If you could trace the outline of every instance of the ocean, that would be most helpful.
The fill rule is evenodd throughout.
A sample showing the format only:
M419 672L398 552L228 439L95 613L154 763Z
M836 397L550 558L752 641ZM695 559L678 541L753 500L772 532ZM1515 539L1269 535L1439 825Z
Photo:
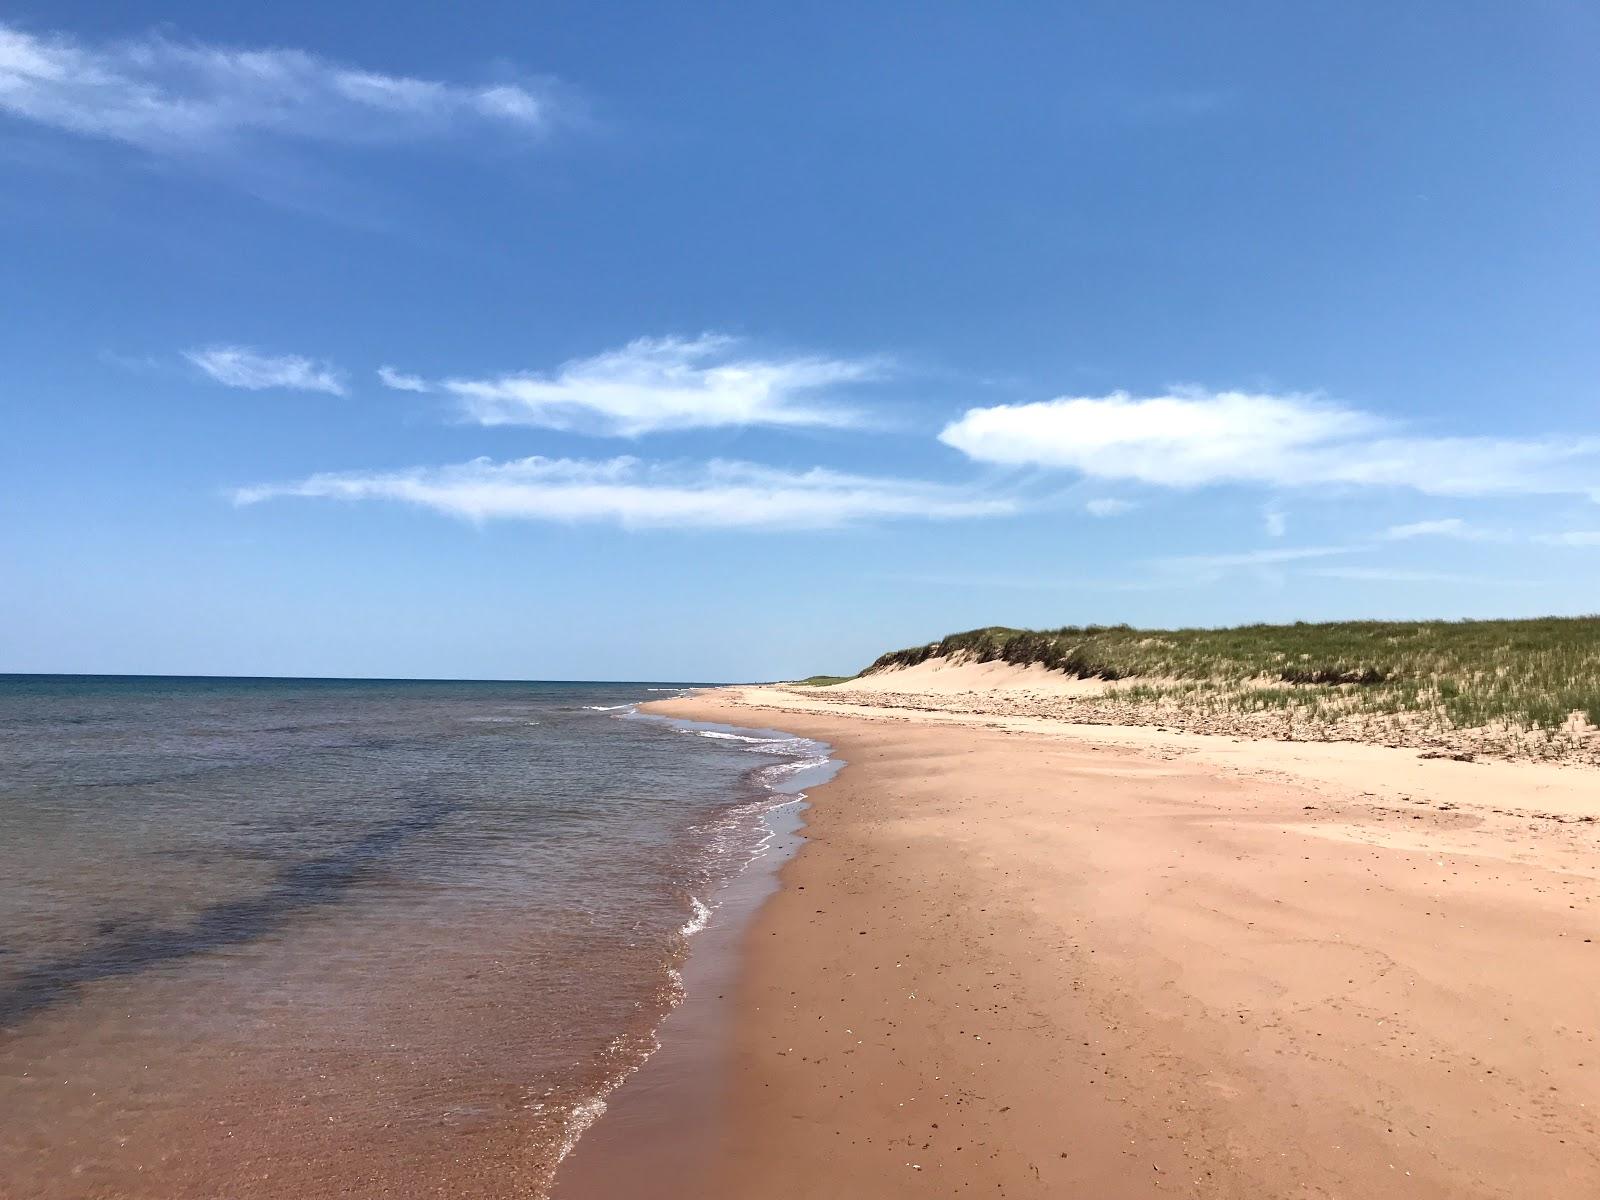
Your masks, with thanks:
M545 1196L557 1165L618 1085L650 1054L661 1019L681 999L684 957L726 884L762 852L773 814L830 769L826 746L801 738L643 717L633 707L686 685L0 676L0 1194L32 1197Z

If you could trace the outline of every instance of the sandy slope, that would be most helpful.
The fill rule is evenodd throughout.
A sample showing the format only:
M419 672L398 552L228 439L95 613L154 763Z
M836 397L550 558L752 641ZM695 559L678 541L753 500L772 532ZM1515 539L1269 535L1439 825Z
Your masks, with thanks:
M1080 679L1047 669L1038 664L1017 665L999 661L984 662L966 661L956 662L941 658L933 658L910 667L890 668L852 679L831 689L808 689L821 694L829 691L886 694L911 692L942 696L974 692L1004 692L1035 696L1099 696L1116 689L1118 685L1097 679Z
M1600 1193L1600 919L1600 823L1600 775L1581 769L1418 760L1415 752L1360 746L1301 746L936 713L830 708L825 697L751 688L654 706L660 711L786 729L831 740L851 766L813 797L810 839L752 933L735 1034L734 1127L718 1166L721 1194L743 1198L944 1196L1577 1197Z
M1198 702L1182 694L1180 681L1149 677L1119 680L1081 679L1039 666L933 658L910 667L884 669L824 688L781 687L766 694L772 703L788 706L801 696L826 701L832 711L840 705L1004 718L1042 718L1055 726L1076 723L1091 727L1177 729L1193 733L1251 740L1406 747L1434 753L1600 767L1600 732L1575 712L1559 730L1519 729L1493 725L1477 728L1452 728L1427 711L1393 712L1350 710L1324 720L1315 706L1303 704L1260 707L1226 704L1218 694ZM1251 687L1289 694L1297 690L1291 685L1257 680ZM1180 688L1154 697L1149 688Z

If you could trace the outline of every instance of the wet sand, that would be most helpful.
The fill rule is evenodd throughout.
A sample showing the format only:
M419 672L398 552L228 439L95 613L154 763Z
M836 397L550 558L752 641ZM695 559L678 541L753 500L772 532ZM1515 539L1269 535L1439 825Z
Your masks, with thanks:
M849 767L813 794L805 845L747 935L732 1021L727 1120L710 1148L708 1195L775 1200L850 1196L1575 1197L1600 1193L1600 822L1600 776L1586 769L1419 761L1414 750L1241 744L1233 739L829 707L827 700L749 688L653 705L664 714L779 728L829 741ZM631 1183L638 1197L675 1195L676 1179L641 1171Z
M801 845L802 798L766 814L770 839L760 856L711 898L715 907L709 925L694 938L683 971L684 1001L665 1018L658 1033L659 1046L644 1065L607 1098L605 1110L561 1165L553 1192L554 1200L632 1200L643 1192L660 1200L693 1200L706 1194L730 1118L731 1038L742 954L757 914L779 888L779 872Z

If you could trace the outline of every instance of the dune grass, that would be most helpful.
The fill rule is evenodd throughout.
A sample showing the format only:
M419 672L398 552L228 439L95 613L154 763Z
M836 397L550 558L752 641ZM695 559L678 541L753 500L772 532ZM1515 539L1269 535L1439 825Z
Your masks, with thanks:
M847 682L858 676L828 675L814 675L794 682L798 685L816 687L831 686Z
M886 653L868 671L913 665L933 657L1043 665L1078 677L1131 681L1118 694L1128 702L1178 702L1218 712L1290 711L1299 720L1331 722L1347 717L1401 715L1444 729L1502 728L1553 732L1577 713L1600 726L1600 616L1481 621L1373 621L1244 626L1219 629L1140 630L1123 625L1031 630L990 627L951 635L937 642Z

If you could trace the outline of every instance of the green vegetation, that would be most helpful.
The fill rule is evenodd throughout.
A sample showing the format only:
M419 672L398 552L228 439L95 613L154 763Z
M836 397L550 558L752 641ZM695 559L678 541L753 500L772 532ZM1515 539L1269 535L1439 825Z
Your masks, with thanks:
M1304 623L1212 629L1140 630L1123 625L1074 627L1037 631L992 627L951 635L938 642L884 654L868 670L912 665L934 657L1042 665L1081 678L1130 681L1115 690L1119 702L1173 705L1221 714L1284 711L1286 719L1314 724L1398 714L1440 731L1493 727L1516 730L1556 731L1576 712L1600 726L1600 616L1528 620Z
M800 685L816 687L837 685L849 681L859 676L823 675L814 675L795 682Z

